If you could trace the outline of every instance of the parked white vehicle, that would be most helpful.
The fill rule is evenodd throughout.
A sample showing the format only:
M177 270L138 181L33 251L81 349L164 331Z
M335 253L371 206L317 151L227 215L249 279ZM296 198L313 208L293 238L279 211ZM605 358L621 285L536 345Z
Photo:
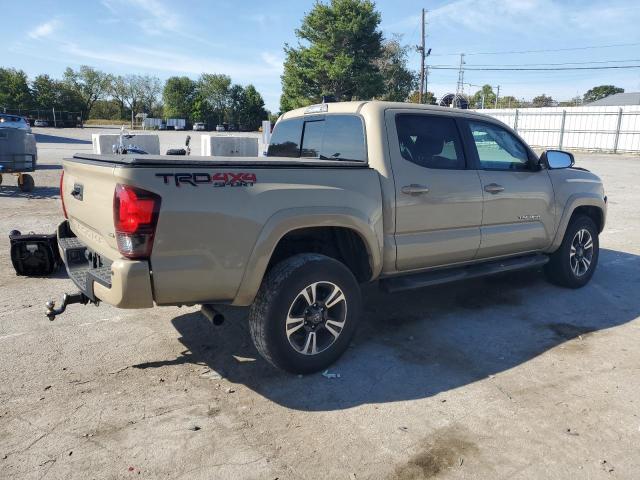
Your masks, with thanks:
M167 129L180 130L185 130L186 124L186 119L168 118L166 122Z
M192 129L195 131L205 131L206 129L205 123L201 122L196 122L195 124L194 122Z

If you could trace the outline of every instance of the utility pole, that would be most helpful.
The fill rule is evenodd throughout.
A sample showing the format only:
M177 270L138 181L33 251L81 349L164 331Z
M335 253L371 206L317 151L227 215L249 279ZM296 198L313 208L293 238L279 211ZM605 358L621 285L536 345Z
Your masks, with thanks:
M425 86L424 91L425 97L428 92L428 66L425 66L425 71L424 69L425 75Z
M500 94L500 85L497 86L497 91L496 96L494 108L497 108L499 96Z
M416 48L420 52L421 58L420 76L419 99L419 103L422 104L423 102L425 79L425 59L426 55L425 48L425 15L426 11L423 7L421 10L421 45Z
M460 57L460 63L459 68L458 81L456 89L456 93L451 107L455 107L456 100L459 105L459 98L464 92L464 64L465 64L464 60L465 54L461 52Z

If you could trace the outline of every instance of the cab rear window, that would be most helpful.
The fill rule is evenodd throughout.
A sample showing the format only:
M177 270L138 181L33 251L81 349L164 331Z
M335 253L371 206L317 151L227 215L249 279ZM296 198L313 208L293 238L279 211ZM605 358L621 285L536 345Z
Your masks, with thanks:
M340 115L336 114L294 118L280 121L275 127L268 150L268 156L274 156L298 158L309 158L323 160L367 161L363 121L357 115Z

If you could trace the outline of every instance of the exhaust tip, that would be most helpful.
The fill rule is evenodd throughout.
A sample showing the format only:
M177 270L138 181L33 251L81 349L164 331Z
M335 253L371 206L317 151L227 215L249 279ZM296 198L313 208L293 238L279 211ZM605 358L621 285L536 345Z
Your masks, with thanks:
M213 325L218 326L222 325L224 323L225 319L224 315L217 311L213 306L209 305L201 305L201 312Z

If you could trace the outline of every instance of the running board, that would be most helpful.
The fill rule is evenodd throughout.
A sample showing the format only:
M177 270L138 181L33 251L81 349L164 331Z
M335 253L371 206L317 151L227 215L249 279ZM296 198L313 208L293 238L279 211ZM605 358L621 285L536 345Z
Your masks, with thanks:
M452 282L507 272L539 267L545 264L549 261L549 257L541 254L531 255L490 262L440 270L388 278L380 280L380 285L381 289L389 293L412 289L432 286Z

